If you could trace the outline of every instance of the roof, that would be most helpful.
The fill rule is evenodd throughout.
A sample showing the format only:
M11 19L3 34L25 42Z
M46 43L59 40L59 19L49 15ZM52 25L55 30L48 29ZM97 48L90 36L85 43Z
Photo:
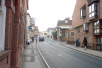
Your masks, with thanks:
M69 20L69 18L67 18L64 20L58 20L57 25L57 26L64 25L72 25L72 20ZM65 23L65 21L66 19L68 22L69 23Z

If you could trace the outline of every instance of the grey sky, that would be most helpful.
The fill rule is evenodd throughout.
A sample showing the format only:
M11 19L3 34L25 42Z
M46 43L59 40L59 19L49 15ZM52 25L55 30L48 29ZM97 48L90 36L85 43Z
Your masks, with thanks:
M44 31L49 27L55 27L57 23L58 20L63 20L67 17L72 17L72 14L75 6L76 0L29 0L29 8L28 12L30 13L31 17L37 18L36 19L36 23L35 21L36 27L37 25L40 31Z

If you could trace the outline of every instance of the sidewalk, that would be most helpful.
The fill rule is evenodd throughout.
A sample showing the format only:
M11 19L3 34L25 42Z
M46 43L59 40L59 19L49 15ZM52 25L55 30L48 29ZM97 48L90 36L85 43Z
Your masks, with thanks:
M35 43L31 43L31 44L26 46L23 54L23 58L20 68L44 68L40 58L39 54L37 50L36 43L34 42Z
M69 48L72 49L82 52L87 54L92 55L96 57L102 58L102 52L97 51L89 49L85 50L83 50L85 49L81 47L77 47L73 45L65 44L65 42L62 44L61 45Z

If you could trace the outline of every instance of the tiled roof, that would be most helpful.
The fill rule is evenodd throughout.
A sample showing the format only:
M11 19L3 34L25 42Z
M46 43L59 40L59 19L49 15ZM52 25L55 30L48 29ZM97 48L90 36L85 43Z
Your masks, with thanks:
M72 25L72 20L66 19L64 20L58 20L57 26L64 25ZM65 23L65 20L68 20L68 23Z

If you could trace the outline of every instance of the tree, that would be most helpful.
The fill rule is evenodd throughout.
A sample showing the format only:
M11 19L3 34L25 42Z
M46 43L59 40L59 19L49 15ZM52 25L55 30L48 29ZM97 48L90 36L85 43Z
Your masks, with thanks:
M53 38L56 39L57 39L57 32L55 30L53 33L52 31Z

